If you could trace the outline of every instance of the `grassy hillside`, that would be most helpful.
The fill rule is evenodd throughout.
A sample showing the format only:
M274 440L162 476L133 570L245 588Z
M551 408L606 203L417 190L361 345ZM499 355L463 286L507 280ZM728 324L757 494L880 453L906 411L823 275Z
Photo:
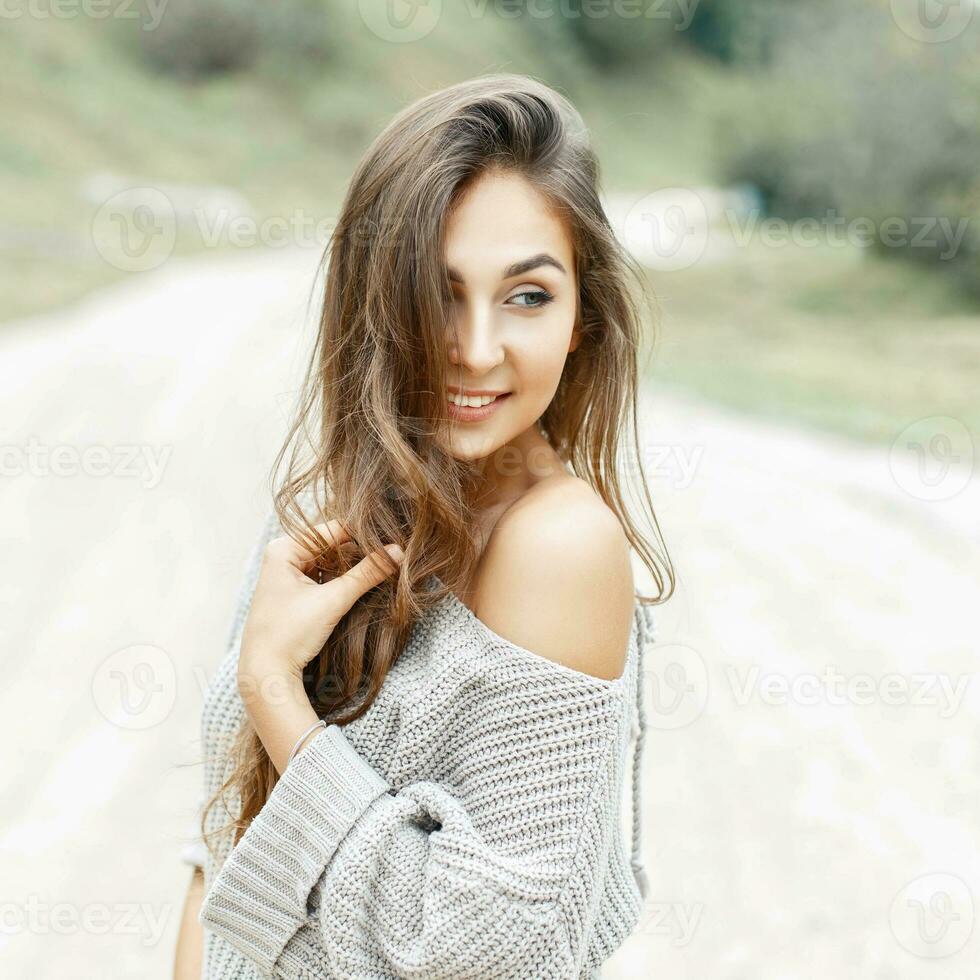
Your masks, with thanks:
M131 275L105 261L93 246L92 225L100 203L82 192L95 176L108 173L151 186L159 182L227 187L244 195L258 218L296 215L330 221L356 162L374 136L402 106L442 85L489 71L527 72L561 89L578 105L592 131L602 165L603 188L640 197L658 188L717 183L721 140L717 123L758 98L745 75L700 54L678 37L635 60L630 69L599 69L555 22L471 15L478 5L446 3L437 27L421 41L402 45L382 40L359 18L356 0L287 0L285 8L305 3L325 17L286 25L244 70L187 81L150 66L137 22L85 19L8 19L0 36L0 99L4 107L0 147L0 322L64 305L94 289ZM658 383L681 385L734 407L886 442L912 418L943 414L957 416L980 434L975 394L980 375L978 314L940 271L907 263L890 262L854 248L766 248L757 244L734 249L729 261L650 277L666 316L654 370ZM235 246L207 247L195 229L183 230L175 254L207 256Z
M130 176L149 186L157 182L228 186L242 193L260 218L302 211L319 217L333 215L354 164L370 141L399 108L428 91L478 73L498 70L529 72L563 89L580 107L595 135L608 185L649 189L676 182L709 181L708 122L698 104L722 81L715 69L683 52L636 78L601 79L573 46L554 42L554 28L502 21L488 13L476 23L461 6L446 5L437 28L422 41L403 45L382 41L365 27L352 0L331 4L329 18L320 24L322 53L311 59L272 44L249 70L188 82L150 68L141 52L138 24L116 20L10 20L0 34L0 98L5 108L0 140L0 242L5 260L0 278L0 321L59 305L121 276L91 248L91 224L98 206L82 196L84 182L100 172ZM203 249L197 234L181 235L178 254Z
M980 378L980 318L968 297L929 267L888 261L870 250L789 244L774 249L757 241L732 250L729 261L666 273L650 273L650 283L663 308L652 367L654 384L691 389L712 400L779 421L802 424L888 445L911 421L939 415L957 418L980 440L980 402L975 395Z

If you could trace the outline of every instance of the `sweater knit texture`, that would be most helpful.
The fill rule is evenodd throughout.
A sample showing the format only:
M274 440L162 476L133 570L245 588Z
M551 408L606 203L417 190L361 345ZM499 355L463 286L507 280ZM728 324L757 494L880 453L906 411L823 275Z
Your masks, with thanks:
M624 942L640 920L646 884L640 857L640 773L644 723L640 668L644 645L655 639L650 609L636 601L624 673L615 680L600 679L539 656L497 635L452 593L418 620L375 701L364 715L345 726L320 729L282 773L268 799L233 849L229 832L211 840L214 856L198 840L184 850L184 860L203 867L205 896L199 917L205 936L203 977L207 980L266 978L373 980L377 978L568 980L599 977L601 963ZM205 799L211 797L231 771L226 753L245 713L236 682L241 637L267 541L284 532L271 511L249 558L224 657L207 690L202 715ZM630 743L633 747L632 856L627 854L621 807ZM208 814L208 832L230 819L219 801ZM226 790L225 801L234 814L241 805L238 796Z

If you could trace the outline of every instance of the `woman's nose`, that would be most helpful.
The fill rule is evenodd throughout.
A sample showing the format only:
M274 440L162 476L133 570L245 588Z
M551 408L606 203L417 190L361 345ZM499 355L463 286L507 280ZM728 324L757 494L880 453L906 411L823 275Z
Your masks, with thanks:
M470 311L456 318L457 336L450 330L449 357L450 363L464 368L467 375L474 377L479 377L487 373L503 361L504 351L493 325L492 317L489 311L483 312Z

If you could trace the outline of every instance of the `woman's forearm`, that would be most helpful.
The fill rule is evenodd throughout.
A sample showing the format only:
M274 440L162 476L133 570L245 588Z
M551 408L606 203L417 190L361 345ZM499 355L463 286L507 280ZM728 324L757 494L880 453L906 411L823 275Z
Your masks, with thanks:
M200 980L203 962L203 928L198 920L204 894L204 881L201 869L195 867L185 900L176 947L173 980Z
M287 671L263 666L252 662L244 661L239 664L238 680L239 691L248 716L277 771L281 774L286 767L289 754L296 741L318 718L305 691L301 678ZM300 751L312 739L312 732L310 738L305 739Z

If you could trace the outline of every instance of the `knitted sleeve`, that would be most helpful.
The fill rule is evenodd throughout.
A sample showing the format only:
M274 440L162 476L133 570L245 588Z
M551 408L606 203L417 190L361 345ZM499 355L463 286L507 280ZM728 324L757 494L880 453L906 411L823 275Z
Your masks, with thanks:
M230 623L223 649L229 654L244 625L260 571L264 550L270 539L282 531L275 510L270 507L266 514L259 532L251 544L245 567L233 616ZM188 823L188 841L180 849L180 861L203 870L206 866L208 854L207 847L201 835L201 815L206 803L206 794L202 794L197 803L193 818ZM207 734L202 728L202 743L206 744Z
M513 715L502 723L494 703L475 715L468 770L452 782L428 780L409 782L397 789L356 751L342 728L333 724L317 734L284 772L267 801L218 872L201 908L200 921L248 957L263 978L305 977L303 955L313 943L320 963L330 964L330 976L424 978L566 979L580 974L595 921L616 818L612 799L617 720L623 707L612 693L583 699L572 692L566 699L528 696L522 705L523 725Z

